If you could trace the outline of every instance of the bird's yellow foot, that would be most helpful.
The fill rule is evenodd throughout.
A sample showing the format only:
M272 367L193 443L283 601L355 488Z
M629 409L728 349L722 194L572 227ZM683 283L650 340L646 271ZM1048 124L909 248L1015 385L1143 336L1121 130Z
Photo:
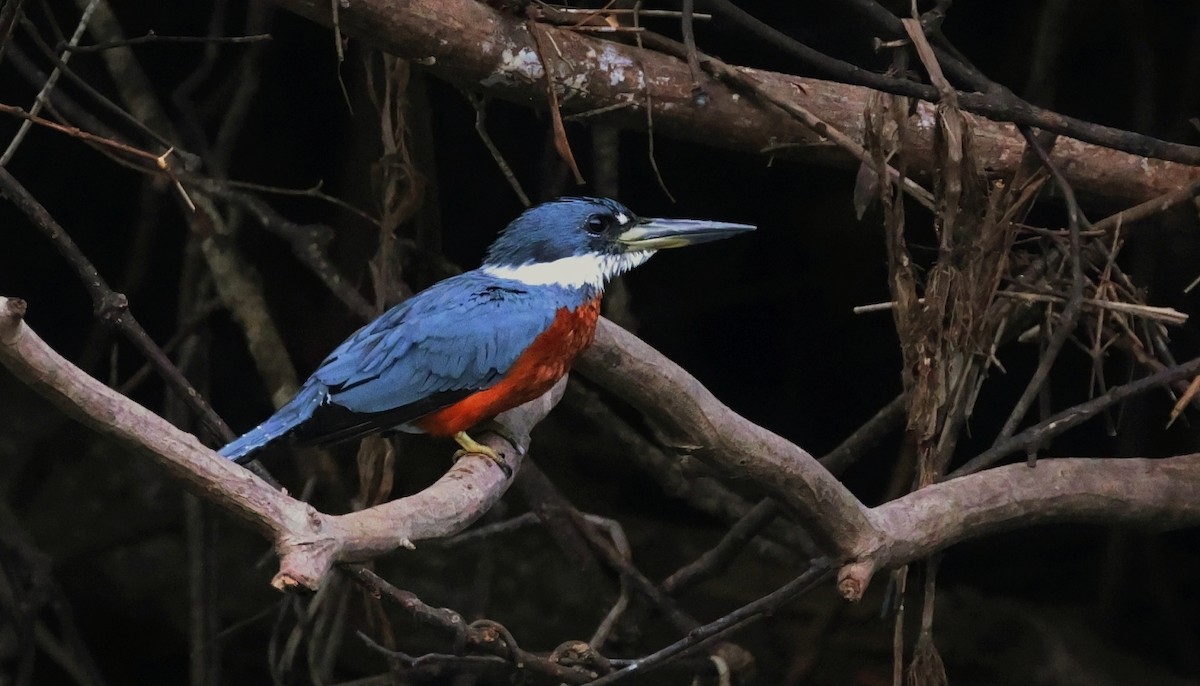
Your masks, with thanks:
M454 440L463 448L456 452L453 457L456 461L462 457L469 454L481 455L490 459L500 468L507 478L512 478L512 469L496 451L488 446L477 442L464 431L460 431L454 435Z

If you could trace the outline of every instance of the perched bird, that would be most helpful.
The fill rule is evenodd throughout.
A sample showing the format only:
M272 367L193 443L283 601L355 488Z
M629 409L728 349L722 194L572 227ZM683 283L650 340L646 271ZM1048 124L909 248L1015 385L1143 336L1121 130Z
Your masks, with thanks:
M579 353L592 341L605 285L612 278L643 263L658 250L712 241L755 229L749 225L707 221L639 218L617 201L591 198L563 198L530 208L507 226L489 249L481 267L442 281L402 302L353 334L326 358L293 398L262 424L222 448L219 454L239 462L251 459L257 451L283 438L308 445L333 443L383 431L401 431L453 437L465 452L488 455L508 474L509 470L495 451L470 439L467 429L541 395L566 374Z

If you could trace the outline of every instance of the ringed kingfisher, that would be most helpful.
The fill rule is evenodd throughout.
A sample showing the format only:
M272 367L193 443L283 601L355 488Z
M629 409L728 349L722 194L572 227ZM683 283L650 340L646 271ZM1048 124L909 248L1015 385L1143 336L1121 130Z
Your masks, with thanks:
M706 242L753 230L755 226L713 221L639 218L622 204L608 199L566 197L529 208L503 230L487 252L482 266L439 282L395 306L353 334L330 353L292 399L260 425L222 448L218 453L237 462L250 461L259 450L283 438L306 445L330 444L388 430L453 437L463 451L491 457L509 476L511 471L494 450L473 440L466 431L504 411L539 397L568 372L576 357L593 339L604 288L608 280L645 262L658 250Z

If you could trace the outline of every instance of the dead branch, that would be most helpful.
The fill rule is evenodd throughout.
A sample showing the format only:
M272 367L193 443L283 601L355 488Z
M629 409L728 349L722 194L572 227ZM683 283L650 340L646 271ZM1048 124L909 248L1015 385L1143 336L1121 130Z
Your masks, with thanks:
M424 624L435 626L456 634L457 641L464 646L509 660L511 664L527 669L533 673L552 677L560 682L575 684L589 683L593 677L579 669L572 668L522 649L516 644L510 632L498 623L485 620L468 624L458 613L446 608L435 608L428 605L413 593L397 588L363 565L351 564L343 568L347 575L373 595L386 600L399 607ZM444 656L452 659L463 660L464 656ZM417 660L413 660L412 666L416 666Z
M711 394L696 379L636 337L604 319L598 326L594 345L582 355L577 368L594 381L643 411L669 438L680 453L691 454L729 474L750 479L792 510L822 546L844 559L871 548L877 534L865 507L807 451L734 413Z
M1200 454L1161 460L1058 459L1041 461L1036 469L1016 464L930 486L873 509L867 508L805 451L733 413L684 371L627 332L602 321L595 346L585 354L580 365L591 378L634 405L703 460L752 479L781 500L822 537L843 563L840 587L846 597L860 598L873 571L922 557L962 540L1025 524L1058 521L1130 522L1175 528L1200 522L1200 504L1192 496L1200 487ZM487 510L508 486L501 473L483 460L460 460L442 479L421 493L340 517L327 515L268 486L251 473L217 457L192 437L87 375L49 348L23 321L25 302L6 298L0 300L0 363L69 415L161 465L198 494L237 514L274 540L281 562L274 586L317 588L323 575L336 561L364 559L422 540L455 534ZM551 394L501 416L522 445L513 447L494 435L484 439L513 465L519 464L531 429L559 399L566 384L560 383Z
M929 486L874 508L866 508L806 451L743 418L719 402L693 377L643 342L607 321L601 321L594 346L582 355L578 368L594 381L639 409L663 432L698 457L726 472L751 479L786 505L844 565L839 575L839 589L847 599L860 599L874 572L928 556L948 544L1022 525L1052 522L1131 522L1167 528L1200 524L1200 504L1192 496L1200 486L1200 454L1160 460L1139 459L1067 458L1038 461L1038 466L1010 465ZM1165 374L1131 383L1135 391L1168 383L1170 379L1195 372L1200 360L1194 360Z
M564 29L544 26L558 48L552 67L564 112L581 112L615 107L599 117L629 128L645 128L645 102L652 102L656 130L675 136L743 151L756 151L791 143L782 153L820 163L850 165L847 154L829 145L803 123L771 105L743 95L716 80L700 77L709 102L698 108L692 100L691 79L686 61L652 51L614 43ZM340 30L356 39L428 65L435 74L458 83L483 85L493 95L525 104L544 102L545 67L537 57L533 41L520 18L505 15L472 0L416 0L399 7L382 0L362 0L339 10ZM1062 139L1051 157L1079 193L1137 202L1169 192L1200 177L1197 167L1129 154L1071 139ZM738 70L778 97L798 101L824 122L863 143L863 114L871 89L744 68ZM1014 125L979 119L975 132L977 158L988 162L988 173L1010 177L1021 158L1024 143ZM910 166L927 174L933 170L934 106L922 102L908 121ZM330 5L322 0L275 0L279 5L327 26L331 24Z
M177 429L157 415L92 378L52 350L24 322L25 301L0 297L0 363L71 417L117 441L121 445L158 463L194 492L245 519L266 536L273 538L281 567L271 583L278 588L318 588L322 577L335 562L370 558L425 539L443 537L462 530L490 508L506 490L509 482L487 459L460 459L439 481L419 493L371 508L339 516L326 515L274 488L242 468L217 456L191 435ZM530 430L560 399L565 383L539 399L501 415L501 419L522 445L512 447L504 439L489 435L483 439L516 469L528 445Z

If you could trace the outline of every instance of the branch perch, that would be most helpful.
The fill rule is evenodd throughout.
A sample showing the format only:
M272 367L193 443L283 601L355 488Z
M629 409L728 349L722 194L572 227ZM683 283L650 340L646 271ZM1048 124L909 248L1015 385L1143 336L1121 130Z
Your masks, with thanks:
M1175 528L1200 524L1200 454L1164 459L1061 458L1040 460L1035 469L1023 464L1008 465L929 486L874 508L867 508L806 451L743 418L719 402L695 378L643 342L608 321L601 320L594 345L581 357L577 368L594 381L638 409L665 434L695 455L729 474L750 479L785 505L842 563L838 588L847 599L861 599L874 572L920 559L957 542L1021 526L1054 522L1135 523L1163 528Z
M197 494L244 518L265 535L273 539L280 558L280 570L271 583L280 590L298 587L316 589L324 575L335 562L367 559L425 539L447 536L462 530L490 508L507 489L509 482L487 458L459 460L441 479L425 490L375 507L343 515L327 515L275 489L245 469L222 458L157 415L92 378L52 350L23 320L26 306L23 300L0 297L0 363L71 417L119 442L125 447L158 463ZM521 444L515 447L496 435L485 435L482 442L497 450L515 470L529 444L529 433L562 396L564 382L545 395L499 417Z
M848 599L860 598L874 571L921 558L957 542L1020 526L1053 522L1135 523L1169 529L1200 524L1200 454L1164 459L1110 459L1066 458L1041 460L1034 470L1023 464L1010 465L932 485L875 508L866 508L806 451L737 415L719 402L694 378L632 335L604 319L598 328L596 342L581 359L580 368L591 378L635 406L697 456L729 472L750 478L785 504L839 556L839 588ZM193 491L240 516L275 541L281 568L272 583L278 588L316 588L334 562L366 559L426 539L448 536L468 526L503 494L509 483L487 459L462 459L436 483L420 493L357 512L331 517L276 490L246 470L223 459L153 413L92 378L50 349L24 322L25 301L0 297L0 363L70 416L163 466ZM551 392L500 417L521 444L515 447L493 434L483 439L516 468L528 444L530 431L560 399L566 383L560 382Z

